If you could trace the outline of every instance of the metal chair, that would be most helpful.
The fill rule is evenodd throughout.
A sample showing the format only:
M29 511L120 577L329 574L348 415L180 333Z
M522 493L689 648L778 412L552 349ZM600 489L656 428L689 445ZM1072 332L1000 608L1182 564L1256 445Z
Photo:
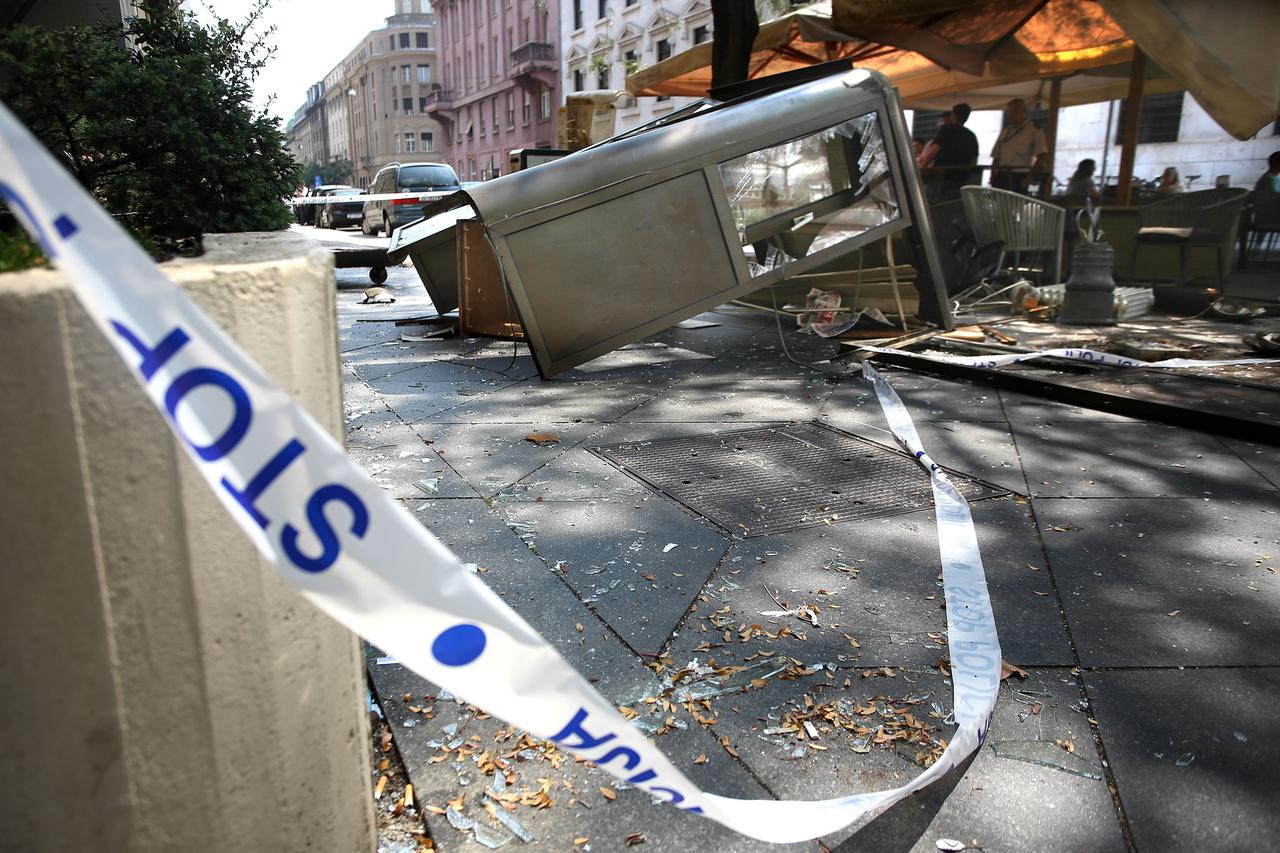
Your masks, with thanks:
M1254 192L1252 199L1252 216L1246 234L1245 248L1247 257L1261 250L1267 252L1274 248L1277 237L1280 233L1280 193L1272 192ZM1264 250L1264 243L1268 248Z
M1216 188L1195 192L1178 194L1140 208L1137 215L1137 230L1129 264L1129 280L1133 281L1139 249L1143 246L1177 246L1179 253L1179 272L1177 282L1180 286L1186 283L1189 249L1196 247L1213 248L1216 252L1218 285L1223 283L1227 271L1224 265L1224 247L1229 252L1237 236L1240 215L1250 191L1242 188Z
M1062 277L1062 260L1066 218L1066 210L1044 201L1017 193L988 187L966 186L961 191L966 217L979 245L1001 242L1005 246L998 266L1002 267L1009 252L1014 254L1015 267L1020 267L1022 252L1042 252L1051 254L1050 263L1044 266L1043 273L1053 272L1049 284L1060 284Z

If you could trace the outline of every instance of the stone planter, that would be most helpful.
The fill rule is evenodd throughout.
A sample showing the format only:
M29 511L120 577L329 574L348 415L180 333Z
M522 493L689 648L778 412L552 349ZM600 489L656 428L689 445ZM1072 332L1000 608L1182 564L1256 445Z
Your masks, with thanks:
M0 598L0 679L7 691L0 713L1 847L22 850L372 850L373 834L363 667L357 639L297 595L262 561L177 445L168 428L56 272L34 271L0 276L0 389L5 415L0 421L0 533L6 590ZM343 431L332 260L320 247L294 234L212 235L204 258L167 263L166 271L288 391L337 436Z

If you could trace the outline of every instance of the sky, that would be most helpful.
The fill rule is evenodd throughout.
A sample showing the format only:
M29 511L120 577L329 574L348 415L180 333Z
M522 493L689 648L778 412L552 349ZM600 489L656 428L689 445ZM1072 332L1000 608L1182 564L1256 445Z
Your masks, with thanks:
M268 99L274 97L269 106L271 112L286 122L305 101L307 89L320 80L370 31L382 27L394 8L392 0L273 0L263 19L263 27L274 25L277 29L268 40L277 50L256 81L256 105L268 107ZM235 22L244 19L253 5L252 0L186 0L182 6L207 23L210 11Z

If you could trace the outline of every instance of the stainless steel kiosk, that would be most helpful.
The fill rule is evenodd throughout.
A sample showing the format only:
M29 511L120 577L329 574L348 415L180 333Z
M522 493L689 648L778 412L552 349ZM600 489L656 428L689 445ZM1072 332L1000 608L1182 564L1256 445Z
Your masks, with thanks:
M856 69L760 96L696 108L552 162L473 186L427 208L426 217L393 233L390 259L410 257L440 312L458 307L454 222L463 217L482 222L542 377L547 378L735 298L811 270L903 231L919 294L921 317L949 328L949 309L924 201L896 91L876 72Z

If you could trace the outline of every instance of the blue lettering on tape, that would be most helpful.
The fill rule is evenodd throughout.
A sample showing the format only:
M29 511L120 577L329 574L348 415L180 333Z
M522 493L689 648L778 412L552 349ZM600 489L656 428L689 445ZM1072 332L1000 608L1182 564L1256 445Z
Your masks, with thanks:
M347 487L339 484L328 484L316 490L309 499L306 506L306 516L315 536L321 544L321 552L314 556L306 555L298 546L299 531L292 525L286 523L281 534L281 545L287 558L299 569L313 573L323 572L332 566L341 553L341 545L334 529L324 514L325 506L332 501L346 505L352 516L351 533L358 538L363 538L368 529L369 513L362 500Z
M143 360L138 369L144 380L149 381L162 366L189 342L190 338L180 327L176 327L167 334L154 349L145 345L135 333L121 323L113 320L111 324L114 330L142 356Z
M202 460L215 461L228 455L246 435L252 420L252 408L247 392L235 379L223 371L207 367L198 367L185 372L173 380L165 394L165 405L176 430ZM176 417L176 408L187 393L204 385L222 389L232 402L234 412L231 422L218 439L207 445L197 445L183 430Z
M224 476L221 480L222 485L251 517L258 523L261 528L266 529L270 520L256 508L256 501L261 495L306 448L296 438L289 441L250 481L243 491L236 488Z
M54 220L54 225L60 237L67 239L79 230L77 225L65 214L61 214Z
M440 633L432 645L432 653L436 660L442 664L454 667L470 664L480 656L486 645L487 641L484 631L478 626L471 624L459 624Z
M46 256L50 258L56 257L56 253L44 229L27 204L12 186L0 181L0 196L10 208L27 227L29 231L34 233Z

